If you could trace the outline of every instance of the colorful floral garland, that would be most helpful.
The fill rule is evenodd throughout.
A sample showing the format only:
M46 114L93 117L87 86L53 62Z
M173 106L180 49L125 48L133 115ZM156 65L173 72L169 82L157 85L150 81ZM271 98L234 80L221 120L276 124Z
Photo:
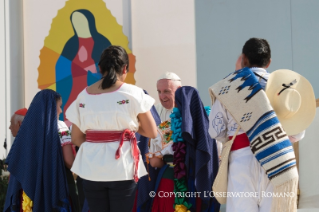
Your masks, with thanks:
M172 114L170 115L171 119L171 129L173 132L172 136L174 144L173 143L174 157L174 162L173 160L174 168L174 191L176 195L174 204L175 212L188 212L192 204L188 203L186 200L185 192L187 192L186 173L185 159L186 151L186 146L182 137L182 128L181 130L182 123L182 119L181 114L178 108L173 108Z
M32 212L33 203L31 199L27 196L25 192L23 190L23 196L22 194L23 198L22 206L23 212Z

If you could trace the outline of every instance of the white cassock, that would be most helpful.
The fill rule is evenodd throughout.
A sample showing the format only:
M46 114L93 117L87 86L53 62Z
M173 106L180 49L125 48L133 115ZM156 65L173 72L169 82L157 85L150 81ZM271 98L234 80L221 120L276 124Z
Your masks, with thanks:
M167 109L162 106L162 104L159 104L155 106L156 110L160 117L161 121L162 122L163 122L169 119L170 117L171 111L172 113L173 108L171 109Z

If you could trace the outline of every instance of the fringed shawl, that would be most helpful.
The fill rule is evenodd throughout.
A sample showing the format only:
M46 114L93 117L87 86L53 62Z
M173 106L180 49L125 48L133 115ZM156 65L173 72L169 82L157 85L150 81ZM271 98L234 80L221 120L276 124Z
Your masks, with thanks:
M294 152L291 144L274 111L266 95L254 74L249 68L244 68L229 75L224 79L213 85L209 90L213 103L216 97L221 102L232 115L236 121L246 133L249 139L251 149L256 158L264 169L268 177L275 188L274 191L275 194L282 195L293 192L294 196L290 198L288 197L281 198L274 197L273 202L272 211L280 212L281 211L296 211L296 207L298 176Z

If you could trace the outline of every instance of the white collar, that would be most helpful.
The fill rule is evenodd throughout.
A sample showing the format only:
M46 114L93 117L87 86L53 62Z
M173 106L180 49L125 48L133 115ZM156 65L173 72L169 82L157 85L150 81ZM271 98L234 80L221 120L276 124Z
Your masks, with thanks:
M263 68L253 67L250 69L254 72L257 72L255 73L262 75L260 74L264 74L268 73L266 69Z

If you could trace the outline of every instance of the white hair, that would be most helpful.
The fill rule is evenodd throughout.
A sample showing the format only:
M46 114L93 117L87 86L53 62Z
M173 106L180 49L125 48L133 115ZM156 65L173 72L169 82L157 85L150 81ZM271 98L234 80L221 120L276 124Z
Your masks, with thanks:
M169 80L171 80L174 84L175 86L180 87L182 86L181 79L178 75L172 72L166 72L160 76L157 81L164 79Z
M165 73L161 75L158 79L159 80L163 79L167 79L177 81L181 81L181 78L176 74L172 72L165 72Z
M18 121L22 122L24 118L24 116L16 114L15 113L13 118L14 124L16 124L18 123Z
M182 84L181 80L170 80L174 82L173 83L178 87L181 87L182 85Z

